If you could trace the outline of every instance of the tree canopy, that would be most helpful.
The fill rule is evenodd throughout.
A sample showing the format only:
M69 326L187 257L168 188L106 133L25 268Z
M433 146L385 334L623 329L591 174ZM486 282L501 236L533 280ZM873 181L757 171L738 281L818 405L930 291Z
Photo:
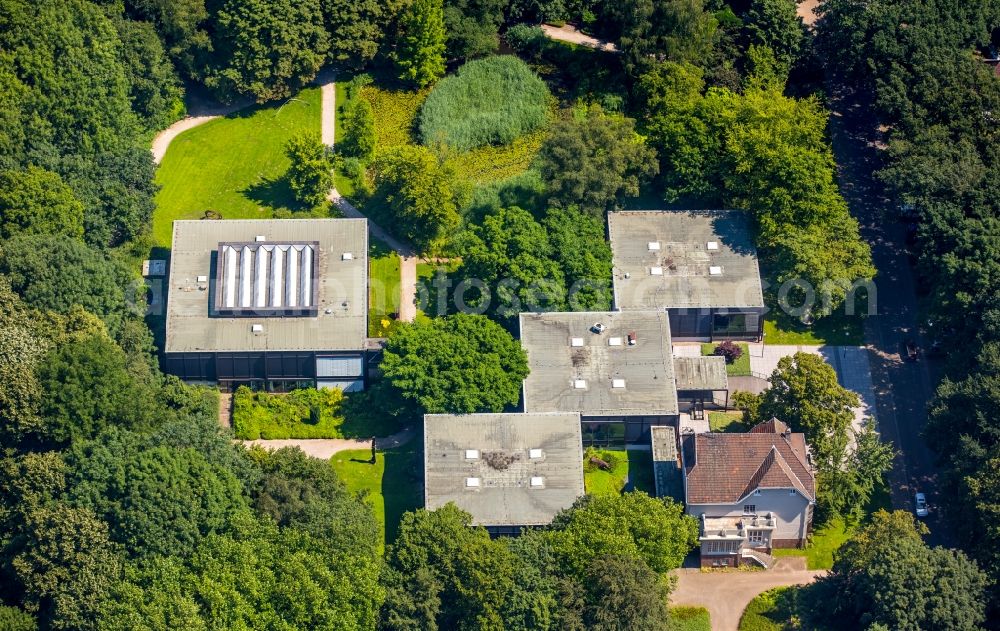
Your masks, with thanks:
M461 313L402 326L388 338L381 367L385 376L406 400L428 413L453 413L498 412L517 403L520 397L521 383L528 373L527 358L519 343L499 325L482 316Z
M400 70L400 78L419 87L427 87L445 74L446 35L442 0L414 0L404 11L400 19L400 35L399 46L394 58Z

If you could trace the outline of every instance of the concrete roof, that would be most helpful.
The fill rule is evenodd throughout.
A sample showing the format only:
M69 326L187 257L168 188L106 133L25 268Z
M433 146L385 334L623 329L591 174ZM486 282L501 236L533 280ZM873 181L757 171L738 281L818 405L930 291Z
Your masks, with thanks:
M725 357L719 356L704 356L702 357L674 357L674 364L675 380L679 391L715 391L728 390L728 380Z
M366 219L276 219L272 220L211 220L175 221L167 293L166 352L195 352L281 350L360 350L365 348L367 329L367 266L368 232ZM210 301L215 296L217 252L221 242L255 242L260 235L268 242L317 242L319 253L318 280L318 315L314 317L276 317L263 314L259 317L217 317L210 314ZM253 324L263 325L263 331L252 332ZM351 260L344 260L343 254L350 252Z
M676 415L678 411L668 318L664 311L643 312L520 313L520 338L529 360L530 373L523 385L525 410L529 412L579 412L585 416L619 416ZM607 329L599 334L590 329L598 322ZM628 345L629 333L636 335L636 345ZM616 387L616 380L624 380L623 387Z
M752 242L748 213L737 210L713 210L709 211L622 211L608 213L609 233L614 265L613 279L616 308L627 310L677 308L764 307L756 250Z
M527 526L548 524L559 511L569 507L584 493L580 415L574 413L546 414L510 414L424 415L425 459L425 508L433 510L451 502L472 515L474 524L485 526ZM478 481L475 486L468 484L470 478Z

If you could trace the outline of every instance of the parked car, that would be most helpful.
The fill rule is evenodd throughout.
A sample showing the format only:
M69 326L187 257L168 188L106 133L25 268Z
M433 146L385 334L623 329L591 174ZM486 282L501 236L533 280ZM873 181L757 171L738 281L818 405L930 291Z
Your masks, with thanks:
M915 513L917 517L923 518L928 516L929 511L925 495L921 492L917 492L915 495Z

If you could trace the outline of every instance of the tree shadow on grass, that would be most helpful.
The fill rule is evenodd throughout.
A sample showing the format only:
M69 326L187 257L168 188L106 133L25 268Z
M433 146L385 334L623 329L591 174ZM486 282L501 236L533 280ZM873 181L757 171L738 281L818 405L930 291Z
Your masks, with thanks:
M423 450L422 431L419 437L404 445L384 452L384 472L382 480L382 492L384 503L386 538L386 544L393 542L398 534L399 525L404 513L421 508L423 504Z
M309 208L295 200L287 176L273 179L262 179L241 191L246 198L262 206L275 210L286 210L290 212L309 210Z

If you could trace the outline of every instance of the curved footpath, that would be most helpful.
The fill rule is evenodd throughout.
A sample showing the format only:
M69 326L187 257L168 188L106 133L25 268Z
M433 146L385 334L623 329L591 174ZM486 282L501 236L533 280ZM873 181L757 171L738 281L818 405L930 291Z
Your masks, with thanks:
M371 448L371 440L339 439L279 439L271 440L260 439L256 440L239 440L235 441L247 447L257 445L269 450L275 450L287 447L298 447L309 456L321 459L329 459L336 453L349 450L367 450ZM395 448L407 443L415 437L416 431L411 426L391 435L375 439L377 450L383 450Z
M804 557L780 557L773 569L764 571L703 571L699 569L676 569L677 585L670 597L671 605L706 607L709 612L713 631L737 631L744 610L755 597L772 588L808 584L827 574L826 570L806 570Z

